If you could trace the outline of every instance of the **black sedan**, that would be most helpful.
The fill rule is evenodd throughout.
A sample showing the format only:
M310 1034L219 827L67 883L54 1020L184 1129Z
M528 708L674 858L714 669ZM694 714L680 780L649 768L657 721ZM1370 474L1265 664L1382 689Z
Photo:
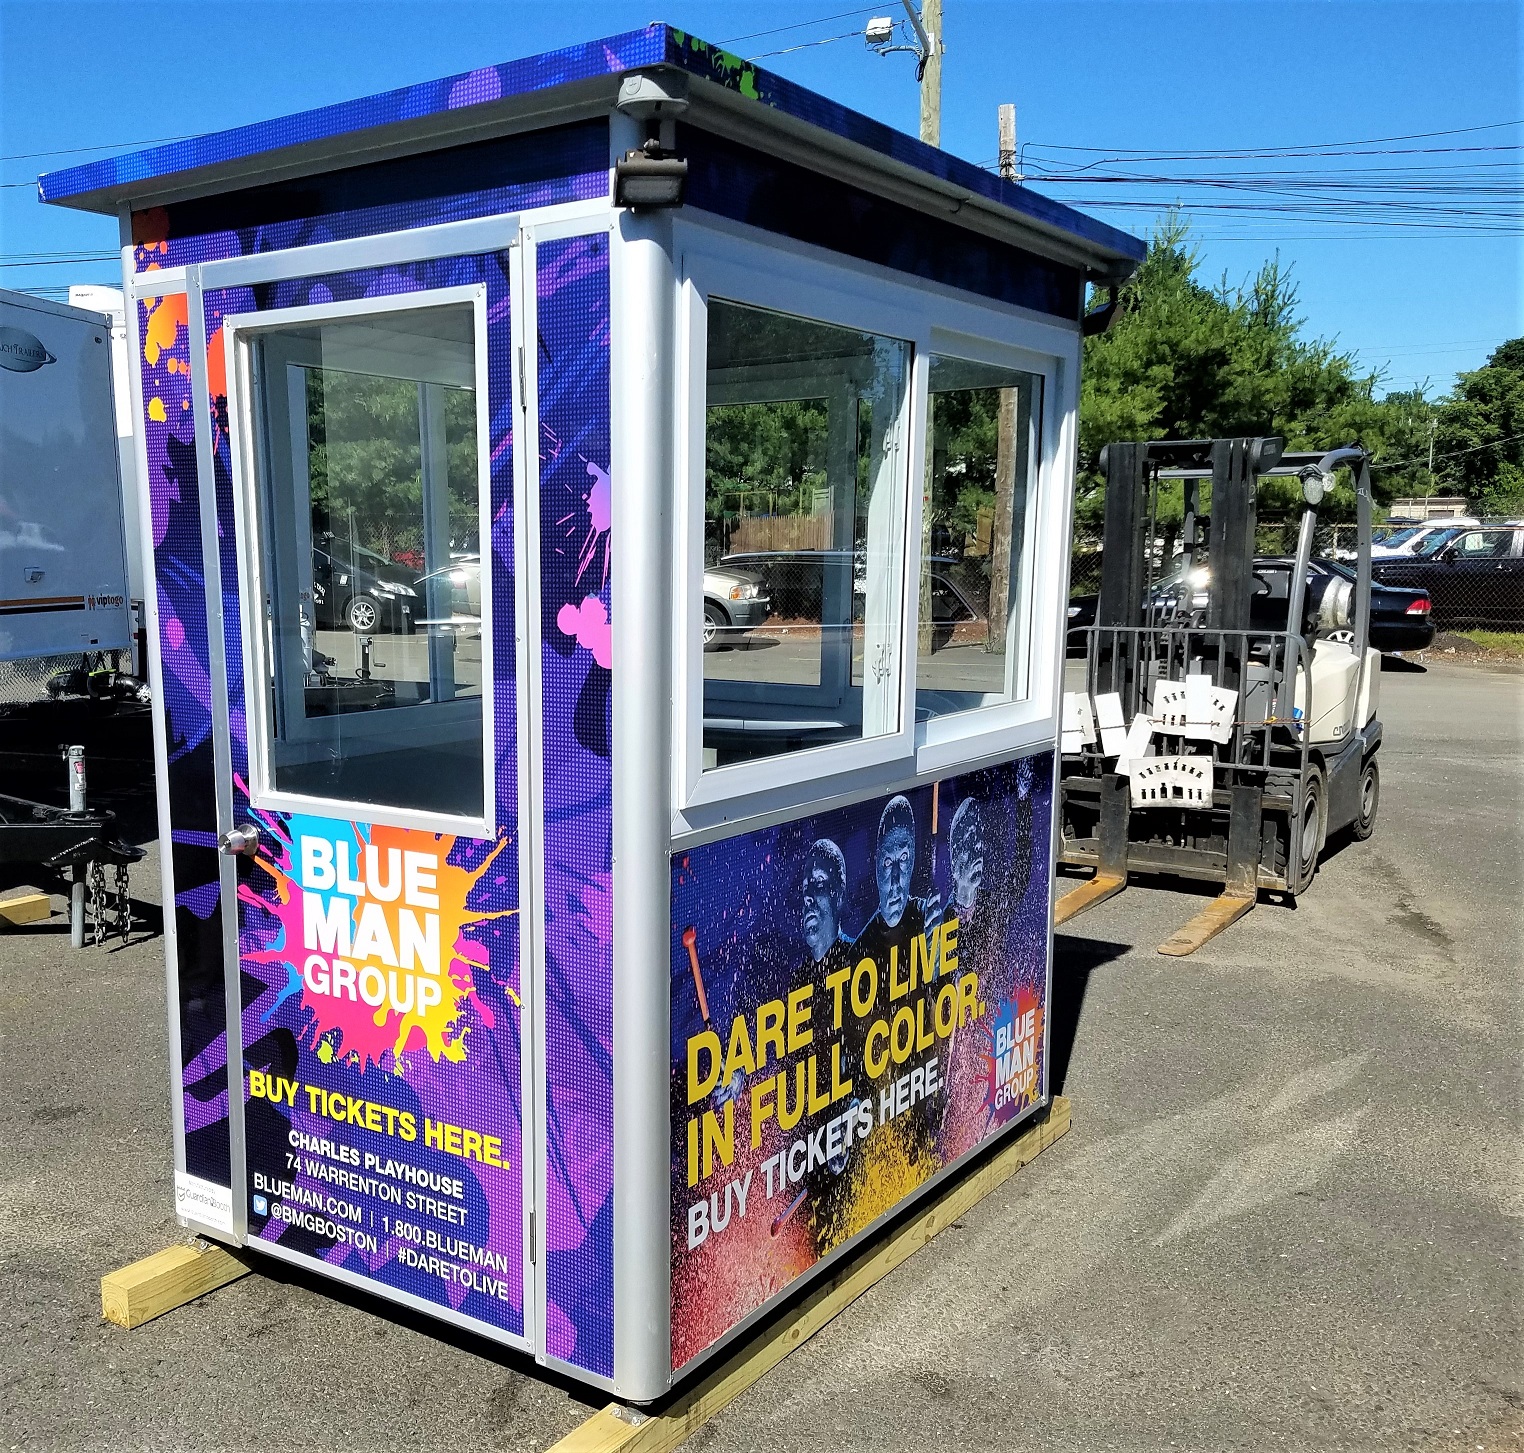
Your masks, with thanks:
M1445 533L1414 555L1373 562L1373 576L1384 585L1420 591L1431 598L1434 621L1441 629L1476 626L1518 630L1524 623L1524 525L1505 524L1454 529Z
M363 636L379 632L410 633L413 629L417 596L410 573L373 551L330 538L314 542L312 553L316 623L321 629L349 629Z
M1430 617L1431 602L1426 590L1390 586L1372 579L1369 645L1383 652L1419 651L1432 643L1435 629ZM1351 612L1355 571L1342 563L1318 557L1310 562L1305 606L1309 628L1333 628ZM1251 629L1280 630L1285 627L1289 582L1294 561L1284 557L1265 557L1254 560L1255 592L1251 601ZM1198 565L1186 577L1180 569L1153 586L1152 599L1164 610L1204 616L1208 601L1209 571ZM1071 597L1068 613L1068 649L1071 654L1084 653L1084 628L1094 624L1098 597L1090 594Z

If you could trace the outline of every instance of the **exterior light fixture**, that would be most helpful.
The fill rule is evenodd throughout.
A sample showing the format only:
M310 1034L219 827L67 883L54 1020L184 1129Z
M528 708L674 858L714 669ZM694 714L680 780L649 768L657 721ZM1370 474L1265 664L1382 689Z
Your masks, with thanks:
M649 141L642 148L629 151L615 164L614 205L621 208L644 209L675 208L683 204L688 173L687 159L662 150L658 141Z
M616 162L613 189L614 206L639 210L673 208L683 205L688 173L688 160L676 154L676 121L688 108L688 79L683 73L666 68L626 75L621 82L616 111L650 128L648 138L638 147L628 151Z

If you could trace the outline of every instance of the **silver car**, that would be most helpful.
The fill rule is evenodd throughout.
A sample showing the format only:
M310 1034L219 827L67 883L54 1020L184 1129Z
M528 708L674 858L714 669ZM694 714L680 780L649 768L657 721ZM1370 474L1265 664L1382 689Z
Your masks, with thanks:
M704 598L703 641L706 652L735 644L743 635L761 625L770 615L770 599L766 596L760 577L753 573L725 566L711 566L704 571Z

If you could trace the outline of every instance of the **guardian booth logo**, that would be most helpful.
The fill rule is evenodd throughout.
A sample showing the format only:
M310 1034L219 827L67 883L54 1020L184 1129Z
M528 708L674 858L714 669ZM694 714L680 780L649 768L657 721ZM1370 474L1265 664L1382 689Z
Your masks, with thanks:
M32 372L57 361L37 337L23 330L10 327L0 327L0 366L9 371L21 373Z

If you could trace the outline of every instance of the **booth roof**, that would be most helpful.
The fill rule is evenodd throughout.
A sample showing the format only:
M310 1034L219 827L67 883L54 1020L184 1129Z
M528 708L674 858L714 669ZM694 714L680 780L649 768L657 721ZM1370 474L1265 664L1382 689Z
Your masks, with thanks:
M545 119L544 125L611 108L622 74L657 66L676 67L693 79L694 121L703 125L703 108L744 113L748 129L764 147L771 138L855 164L854 168L939 194L1052 238L1097 273L1124 276L1147 251L1141 240L873 120L669 25L656 23L639 30L420 84L47 173L37 180L40 201L109 214L191 196L209 196L271 181L473 140Z

